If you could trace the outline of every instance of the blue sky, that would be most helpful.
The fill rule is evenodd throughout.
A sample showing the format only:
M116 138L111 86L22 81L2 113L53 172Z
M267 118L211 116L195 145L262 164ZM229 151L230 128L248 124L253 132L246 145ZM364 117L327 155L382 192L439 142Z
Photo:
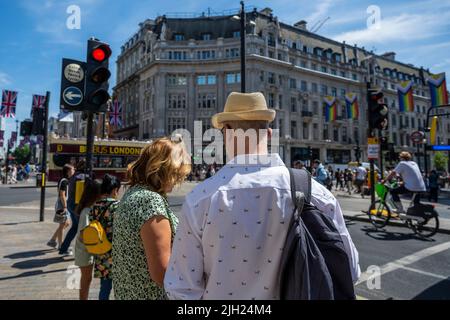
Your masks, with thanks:
M86 41L89 37L94 36L111 44L114 54L110 62L112 71L111 88L115 83L115 61L121 45L137 30L138 23L148 18L154 18L160 14L175 12L203 12L209 9L218 12L239 7L239 1L168 0L164 1L126 0L0 0L0 36L2 45L0 47L0 89L19 90L17 114L17 120L28 118L31 106L32 94L44 94L48 90L52 93L50 114L55 115L59 110L59 97L61 65L62 57L84 60L86 53ZM389 51L395 51L399 61L429 68L433 72L444 72L450 75L450 0L400 1L384 0L380 1L320 0L316 1L294 0L282 0L270 1L256 0L246 1L246 5L253 5L259 8L271 7L280 20L291 24L303 19L311 26L320 21L330 17L317 33L331 38L362 46L379 54ZM69 5L78 5L81 10L81 30L70 30L66 28L66 21L69 16L66 12ZM380 8L381 20L381 29L367 29L367 8L371 5L376 5ZM6 122L7 136L15 126L15 121L9 118Z

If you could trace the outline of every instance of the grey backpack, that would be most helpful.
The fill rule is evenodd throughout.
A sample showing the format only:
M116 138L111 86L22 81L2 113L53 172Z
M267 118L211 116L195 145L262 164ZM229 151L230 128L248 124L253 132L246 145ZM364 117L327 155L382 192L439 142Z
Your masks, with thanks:
M304 170L289 169L290 174L292 198L294 202L294 210L291 224L289 228L281 261L280 286L280 298L284 300L352 300L356 298L350 268L350 259L346 253L342 239L331 218L311 204L311 178L309 172Z

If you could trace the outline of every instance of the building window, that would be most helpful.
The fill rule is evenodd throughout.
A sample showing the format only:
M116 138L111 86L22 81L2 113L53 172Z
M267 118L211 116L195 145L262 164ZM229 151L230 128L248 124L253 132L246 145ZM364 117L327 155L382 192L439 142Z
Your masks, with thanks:
M227 84L228 84L240 83L240 73L227 73L226 76L226 80Z
M170 109L186 109L186 98L185 94L169 94L168 101L169 102L168 107Z
M281 137L283 137L284 136L283 119L279 119L278 123L279 135Z
M275 47L275 37L273 33L268 33L268 45L274 47Z
M187 55L186 51L169 51L169 60L185 60L187 59Z
M331 74L333 75L337 75L337 70L333 69L331 69Z
M301 63L301 67L303 68L307 68L307 64L306 61L302 60Z
M278 97L278 105L279 109L282 109L283 103L282 104L283 98L284 97L280 94Z
M198 102L197 104L199 109L215 109L216 107L216 98L215 94L199 94L198 97Z
M273 51L269 51L268 54L269 58L272 58L273 60L274 56L274 52Z
M319 113L319 105L318 101L313 101L313 113L314 115L318 115Z
M199 60L203 60L214 59L215 57L215 51L213 50L206 50L204 51L197 51L197 59Z
M353 73L352 74L352 79L356 81L358 80L357 74Z
M340 71L340 76L345 78L346 76L346 72L344 71Z
M202 40L206 41L211 40L211 34L209 33L205 33L203 34L202 35Z
M321 72L326 73L327 73L327 67L323 66L321 66Z
M303 124L303 138L304 140L308 140L309 138L309 124L305 122Z
M206 85L207 83L207 79L206 75L201 75L197 76L197 84L200 85Z
M263 82L264 82L264 77L265 79L264 75L264 71L260 71L260 81Z
M270 72L268 74L268 83L273 84L275 84L275 77L274 73Z
M345 127L342 127L342 142L345 142L345 144L348 140L348 134L347 127L343 126Z
M395 132L393 132L392 136L394 145L398 145L397 133Z
M297 98L295 97L291 97L291 112L297 112Z
M323 127L323 140L328 140L329 138L329 127L326 123Z
M187 77L183 75L179 75L169 74L167 80L168 78L168 85L175 86L183 86L187 85Z
M303 80L301 82L301 90L303 91L307 91L307 82Z
M292 79L292 77L289 82L290 83L290 87L291 89L295 89L297 88L296 79Z
M240 31L234 31L233 34L233 38L240 38Z
M302 102L302 111L304 111L308 112L309 110L308 104L308 100L303 99Z
M323 95L327 95L328 93L328 87L325 85L321 85L321 94Z
M313 125L313 138L315 141L319 140L319 136L318 125L319 124L315 123Z
M334 127L333 132L333 140L337 142L339 141L339 129L336 127Z
M343 99L344 98L346 94L346 90L345 89L341 89L340 91L340 95Z
M198 76L197 77L197 84L200 85L215 85L216 83L216 75L200 75Z
M239 57L240 56L240 52L239 48L229 48L231 49L226 49L225 52L225 56L226 58L230 58Z
M337 88L333 87L332 86L331 92L332 90L332 96L337 97Z
M297 139L298 135L297 134L297 122L295 121L291 121L291 136L293 139Z
M311 88L313 93L318 93L318 87L317 83L312 83L312 88Z
M311 69L313 70L317 70L317 65L314 63L311 64Z
M278 76L279 85L282 86L283 84L283 76L281 75Z
M174 34L174 40L177 41L183 41L185 39L184 34L183 34L177 33L179 34Z
M274 95L273 93L269 93L268 96L268 104L269 108L274 108Z
M178 129L185 129L186 125L186 123L185 118L175 118L169 117L168 120L168 133L170 134L174 131Z

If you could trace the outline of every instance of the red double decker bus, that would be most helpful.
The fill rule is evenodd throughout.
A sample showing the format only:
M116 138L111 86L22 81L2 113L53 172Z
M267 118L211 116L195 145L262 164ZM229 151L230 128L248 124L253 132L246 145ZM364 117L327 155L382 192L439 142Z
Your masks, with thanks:
M126 177L126 169L128 164L136 160L142 149L150 142L113 140L98 140L94 142L93 165L93 171L96 178L101 178L107 173L115 175L123 181ZM49 171L48 181L60 181L62 168L66 164L71 164L75 166L82 159L86 159L86 143L85 139L58 138L49 136L49 161L48 165Z

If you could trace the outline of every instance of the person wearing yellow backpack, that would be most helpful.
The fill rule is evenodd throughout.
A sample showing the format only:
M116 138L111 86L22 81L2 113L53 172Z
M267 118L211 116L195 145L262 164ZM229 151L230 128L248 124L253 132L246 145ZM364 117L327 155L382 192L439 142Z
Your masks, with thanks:
M102 252L102 249L109 249L106 253L94 254L94 278L100 278L100 287L99 300L109 300L110 293L112 289L112 263L111 244L113 240L113 217L119 203L117 199L121 185L120 179L107 173L104 177L100 188L101 192L100 200L95 203L89 215L91 221L88 230L96 229L101 238L97 244L93 244L91 248L87 238L84 234L83 238L87 251L98 252Z
M80 232L89 225L89 214L95 202L99 200L100 194L101 180L93 180L86 183L81 199L75 210L75 214L79 217L78 229L75 247L75 265L79 267L81 272L79 296L80 300L88 300L90 284L92 280L93 264L93 255L87 251Z

